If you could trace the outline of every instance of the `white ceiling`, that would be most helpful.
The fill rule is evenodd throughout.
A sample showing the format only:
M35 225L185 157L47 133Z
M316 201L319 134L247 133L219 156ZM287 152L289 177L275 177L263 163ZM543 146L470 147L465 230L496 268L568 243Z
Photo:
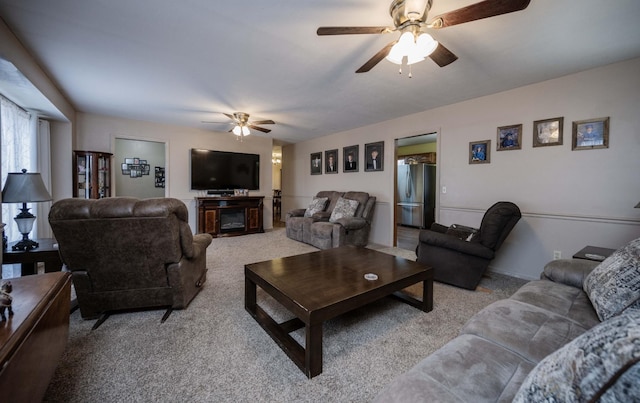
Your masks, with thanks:
M526 10L429 32L460 58L442 69L429 59L412 67L413 78L398 74L398 66L383 60L369 72L356 75L354 71L399 34L333 36L317 37L318 26L392 25L388 10L391 0L247 0L225 1L197 0L0 0L0 16L40 63L79 111L142 120L197 127L224 133L230 126L200 123L204 120L226 121L221 112L245 111L254 119L273 119L276 123L268 136L280 142L296 142L368 125L449 104L640 56L640 0L533 0ZM430 17L471 4L475 0L435 0ZM0 90L7 85L0 74Z

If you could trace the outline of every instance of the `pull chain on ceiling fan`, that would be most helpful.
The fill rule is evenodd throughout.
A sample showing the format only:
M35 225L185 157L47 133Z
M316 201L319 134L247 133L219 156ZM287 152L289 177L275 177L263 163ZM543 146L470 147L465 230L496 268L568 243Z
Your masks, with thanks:
M434 40L426 31L430 29L440 29L473 21L523 10L528 7L530 0L486 0L437 16L428 23L426 21L434 0L393 0L390 7L390 13L395 27L379 26L347 27L319 27L316 35L384 34L398 31L402 33L400 38L388 44L358 69L356 73L368 72L384 58L401 66L406 58L406 64L410 66L429 57L442 68L457 60L457 56L440 43Z
M250 128L252 129L266 133L272 132L270 130L257 125L272 124L276 123L272 120L249 121L250 114L243 112L236 112L232 114L224 113L223 114L233 121L229 122L224 122L202 121L202 123L221 123L232 124L235 126L228 131L238 136L239 141L243 139L241 138L251 134Z

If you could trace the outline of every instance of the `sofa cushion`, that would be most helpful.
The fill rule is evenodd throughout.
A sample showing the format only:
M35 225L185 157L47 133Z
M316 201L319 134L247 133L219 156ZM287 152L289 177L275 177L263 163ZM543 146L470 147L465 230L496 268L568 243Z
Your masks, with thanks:
M629 307L640 307L640 237L616 251L595 268L585 279L583 286L599 317L603 321L619 314Z
M327 203L328 199L327 197L315 197L311 202L306 210L305 209L304 217L311 217L315 214L319 212L324 211Z
M545 402L555 401L560 402L597 401L634 402L640 395L640 383L636 382L640 374L640 344L637 339L640 332L640 310L631 309L621 315L605 321L577 338L544 359L530 372L515 397L514 402Z
M520 301L546 310L568 318L578 323L585 328L589 329L600 323L600 321L589 299L584 291L580 288L570 286L546 280L538 280L529 282L516 291L509 299Z
M523 357L535 364L589 329L568 318L529 304L509 299L493 302L473 316L465 325L460 334L472 334L490 341Z
M340 197L338 200L335 207L332 212L330 217L329 222L335 222L340 219L354 216L359 204L357 200L352 200Z
M374 403L407 402L456 402L463 403L480 401L493 402L510 402L525 378L535 365L519 355L509 351L492 342L476 336L463 334L452 340L391 382L375 399Z

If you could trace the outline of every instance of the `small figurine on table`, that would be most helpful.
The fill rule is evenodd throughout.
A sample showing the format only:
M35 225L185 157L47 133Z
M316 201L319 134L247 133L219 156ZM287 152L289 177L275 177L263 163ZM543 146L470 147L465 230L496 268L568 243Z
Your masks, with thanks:
M10 281L4 281L0 287L0 321L6 321L7 319L5 315L5 310L9 310L8 311L9 316L13 316L14 313L12 309L12 302L13 298L10 294L12 291L12 285Z

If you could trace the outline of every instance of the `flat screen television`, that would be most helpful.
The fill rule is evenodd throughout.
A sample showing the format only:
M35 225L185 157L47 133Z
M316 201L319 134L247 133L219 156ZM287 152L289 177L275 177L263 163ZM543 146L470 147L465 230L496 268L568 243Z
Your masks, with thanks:
M260 181L260 156L256 154L241 153L198 149L191 149L191 190L197 190L220 191L231 191L235 189L239 189L258 190Z

